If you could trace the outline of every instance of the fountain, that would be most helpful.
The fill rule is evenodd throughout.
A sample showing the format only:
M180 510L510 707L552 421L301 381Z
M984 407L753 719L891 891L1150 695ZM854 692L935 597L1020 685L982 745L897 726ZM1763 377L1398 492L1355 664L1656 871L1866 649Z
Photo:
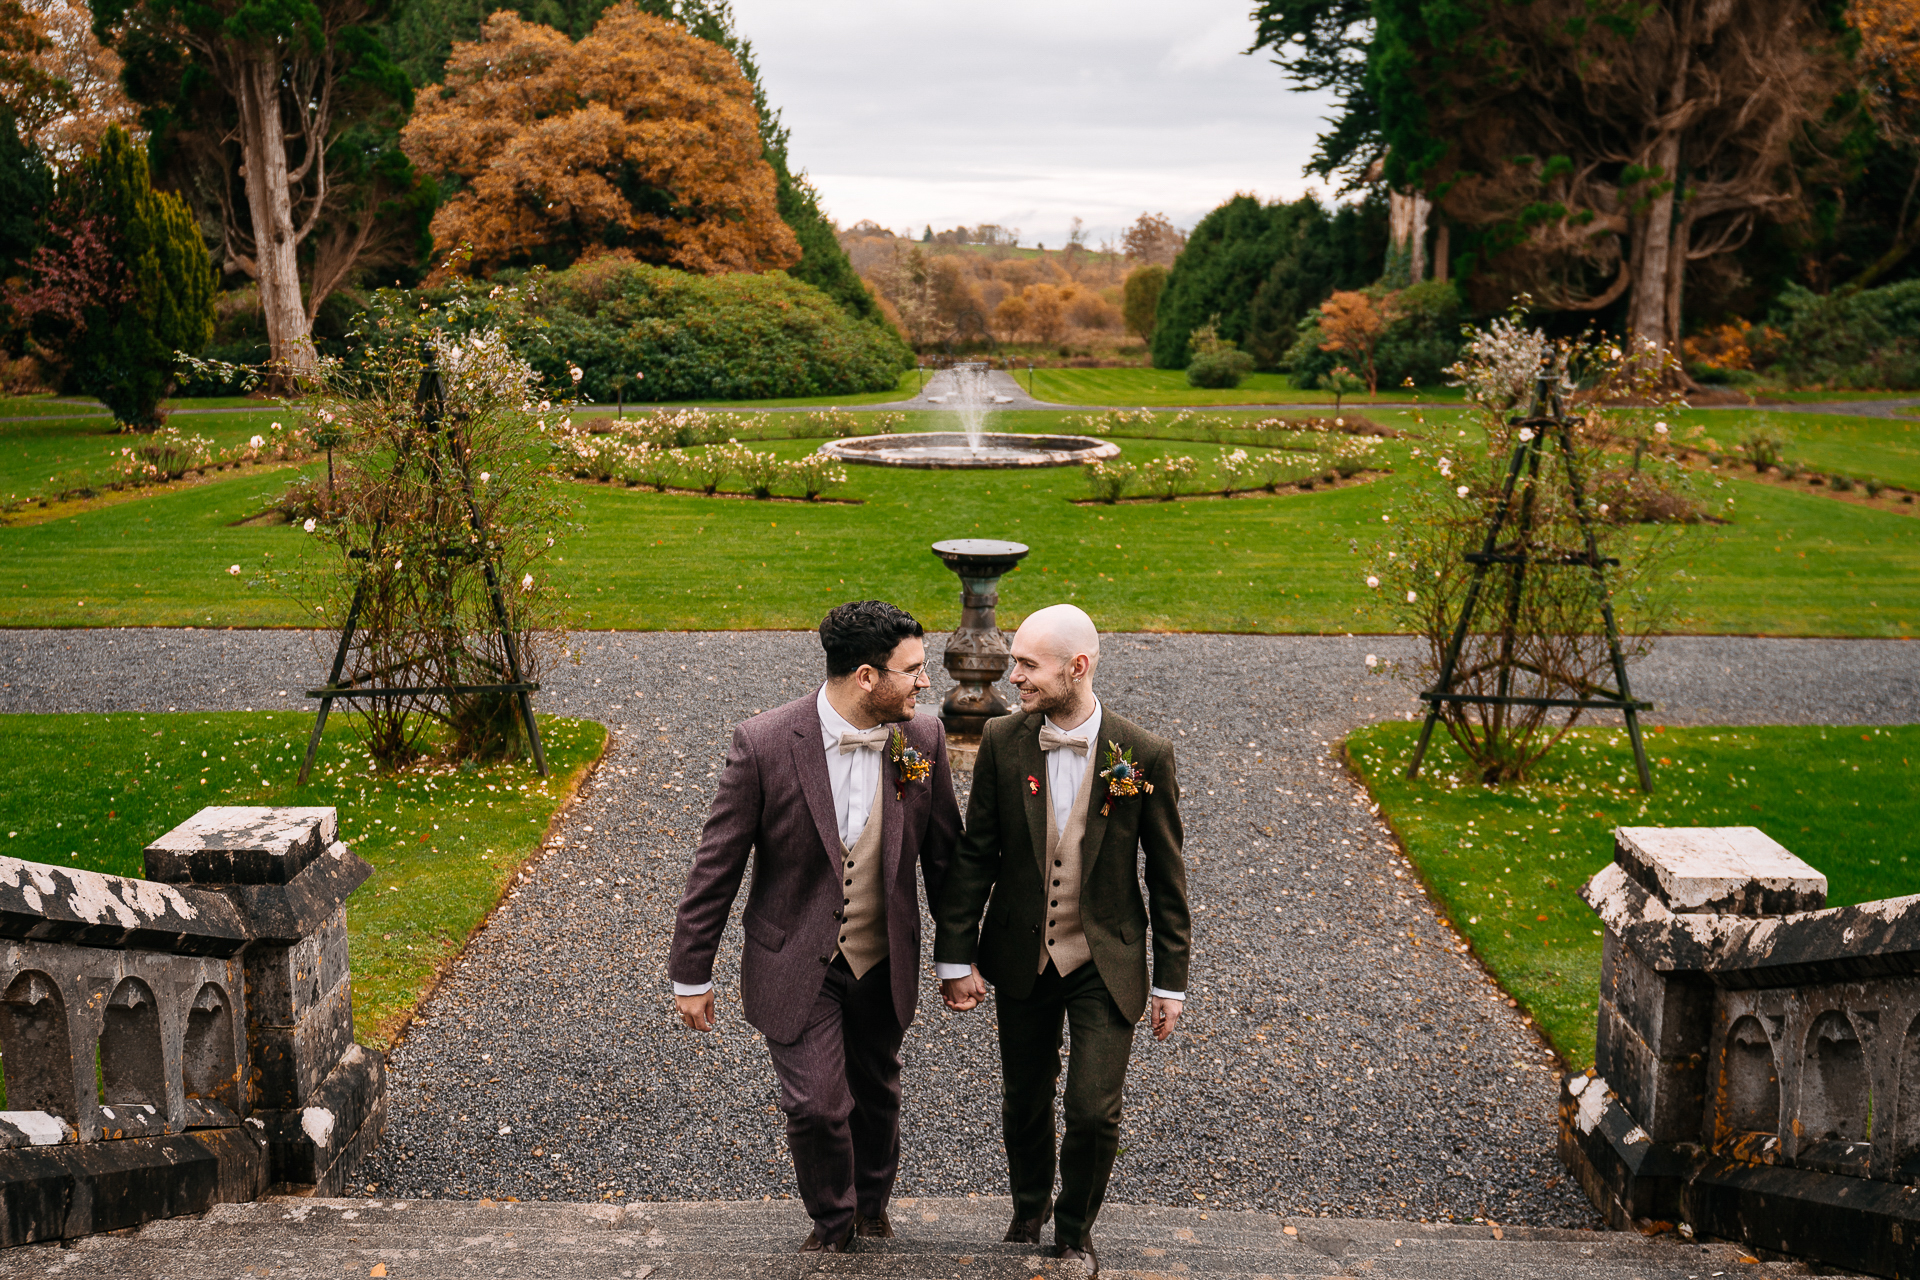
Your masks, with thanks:
M955 737L956 767L970 768L972 751L988 720L1009 713L1012 708L993 686L1007 671L1011 651L1006 637L997 627L998 580L1028 554L1028 546L1015 542L968 538L934 543L931 549L963 582L962 621L946 642L943 664L955 683L942 704L941 717L951 739Z
M927 396L928 403L939 405L958 416L961 430L858 437L824 443L818 452L847 463L927 469L1023 468L1074 465L1119 456L1119 447L1091 437L987 432L986 419L996 404L1010 402L1010 397L993 395L986 363L965 363L942 372L948 388L942 394Z

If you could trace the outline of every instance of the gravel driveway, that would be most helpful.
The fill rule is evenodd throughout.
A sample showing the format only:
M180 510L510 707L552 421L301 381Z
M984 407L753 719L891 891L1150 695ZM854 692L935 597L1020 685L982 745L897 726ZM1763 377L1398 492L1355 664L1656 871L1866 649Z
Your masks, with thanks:
M1479 1216L1538 1225L1591 1225L1594 1215L1555 1159L1552 1057L1472 960L1460 954L1328 747L1350 727L1412 709L1407 690L1366 677L1364 655L1412 657L1405 639L1116 635L1107 638L1099 685L1106 702L1178 744L1196 925L1191 995L1181 1033L1166 1045L1138 1038L1112 1200L1381 1217ZM542 709L597 717L614 728L614 746L561 829L395 1050L389 1135L362 1175L381 1196L734 1199L791 1194L792 1178L763 1044L737 1015L738 920L722 946L720 1031L697 1037L673 1021L664 968L674 908L733 722L814 688L818 642L805 632L579 635L580 663L547 683ZM0 632L0 711L297 706L317 667L307 637L275 632ZM1898 641L1668 640L1642 668L1636 691L1660 701L1665 722L1896 722L1920 719L1913 647ZM908 1033L902 1195L1004 1194L992 1009L956 1016L933 1004Z

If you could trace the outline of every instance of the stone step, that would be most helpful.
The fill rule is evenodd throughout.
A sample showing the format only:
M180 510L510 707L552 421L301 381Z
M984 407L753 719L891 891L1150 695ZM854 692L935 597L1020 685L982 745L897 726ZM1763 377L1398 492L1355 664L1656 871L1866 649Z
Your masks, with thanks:
M0 1256L0 1273L23 1280L83 1276L96 1280L208 1280L253 1277L298 1280L380 1275L392 1280L505 1277L509 1280L753 1280L843 1276L895 1280L1051 1280L1077 1273L1040 1248L999 1243L1011 1208L1005 1198L903 1199L894 1205L895 1241L868 1241L848 1256L797 1253L808 1224L796 1202L577 1204L274 1198L57 1246L27 1246ZM1738 1247L1616 1233L1366 1220L1303 1219L1151 1206L1108 1206L1096 1234L1105 1273L1120 1277L1236 1279L1362 1275L1383 1280L1676 1280L1814 1274L1797 1264L1747 1261Z

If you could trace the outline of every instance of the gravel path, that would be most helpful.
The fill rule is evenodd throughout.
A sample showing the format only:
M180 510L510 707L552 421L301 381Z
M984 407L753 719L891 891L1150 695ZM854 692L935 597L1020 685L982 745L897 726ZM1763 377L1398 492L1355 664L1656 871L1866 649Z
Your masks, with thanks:
M311 708L302 691L321 682L331 656L331 637L281 630L133 629L0 629L0 713ZM1920 645L1913 641L1682 636L1662 639L1648 659L1630 668L1634 692L1657 703L1652 721L1667 723L1920 723ZM1404 637L1277 636L1241 638L1249 670L1266 661L1298 674L1303 700L1347 705L1354 716L1339 729L1415 710L1410 688L1367 677L1362 660L1366 651L1405 662L1416 658L1415 645ZM657 653L733 633L583 633L574 637L581 661L550 674L539 697L540 710L613 721L611 694L633 693L636 673L651 671ZM798 670L813 670L810 633L773 633L784 643L801 643ZM1172 646L1209 643L1208 636L1159 637Z
M1460 954L1328 746L1352 726L1412 709L1407 690L1366 678L1364 655L1412 657L1404 638L1111 635L1100 678L1105 699L1179 745L1197 938L1188 1017L1173 1042L1137 1041L1113 1200L1379 1217L1477 1216L1542 1225L1591 1225L1594 1215L1555 1159L1552 1057L1472 960ZM558 833L395 1050L389 1137L362 1172L370 1191L412 1197L741 1199L791 1194L792 1178L763 1044L737 1017L738 921L721 951L722 1030L701 1038L674 1023L663 969L675 904L733 722L814 687L818 644L809 633L600 634L576 636L582 662L548 683L542 709L597 717L615 728L614 746ZM310 636L272 632L0 632L0 711L306 706L298 694L318 668ZM1905 642L1671 639L1641 668L1638 690L1668 703L1665 720L1883 722L1920 720L1920 686ZM908 1038L902 1195L1003 1194L992 1011L957 1015L926 1007Z

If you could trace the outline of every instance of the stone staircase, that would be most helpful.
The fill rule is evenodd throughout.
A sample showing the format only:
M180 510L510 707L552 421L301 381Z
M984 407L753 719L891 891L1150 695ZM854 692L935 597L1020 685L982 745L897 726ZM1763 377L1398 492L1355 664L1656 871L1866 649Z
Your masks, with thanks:
M1010 1214L1005 1198L904 1199L893 1207L898 1237L841 1257L795 1252L808 1226L797 1202L576 1204L321 1199L276 1197L59 1245L32 1245L0 1252L0 1275L28 1280L59 1276L106 1280L218 1280L384 1277L388 1280L459 1278L630 1280L862 1277L914 1280L1052 1280L1078 1273L1040 1250L997 1243ZM1254 1213L1110 1205L1096 1233L1105 1275L1158 1279L1352 1276L1391 1280L1669 1280L1822 1274L1795 1263L1760 1262L1738 1247L1618 1233L1331 1219L1285 1219Z

